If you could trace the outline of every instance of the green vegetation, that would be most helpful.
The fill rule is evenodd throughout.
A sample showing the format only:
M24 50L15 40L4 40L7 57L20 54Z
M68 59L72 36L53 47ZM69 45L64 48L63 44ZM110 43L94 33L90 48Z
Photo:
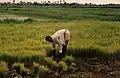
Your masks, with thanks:
M9 62L15 63L15 65L20 65L24 70L23 63L24 61L29 60L37 62L41 62L46 61L48 68L38 64L36 65L38 66L40 71L48 71L48 69L52 69L56 67L63 70L63 71L67 71L69 69L68 64L72 64L75 60L72 56L68 56L64 59L59 64L52 60L52 58L46 57L48 52L51 50L51 44L45 41L44 39L46 35L51 35L55 32L60 29L65 28L69 29L71 33L71 39L68 45L68 54L75 56L83 57L88 56L86 57L105 56L114 56L119 59L120 55L120 25L120 9L112 8L65 8L57 7L59 8L52 7L46 8L48 7L32 6L15 6L17 7L9 6L5 7L4 5L4 7L0 7L0 18L1 16L0 25L0 57L1 63L0 61L1 68L0 66L0 71L4 71L7 70L6 65L7 67L6 63ZM20 64L16 62L21 62Z
M0 12L3 16L5 14L14 15L14 17L20 16L29 17L42 21L41 20L47 21L45 20L68 20L66 21L70 20L68 21L75 20L91 20L91 19L95 20L110 21L118 21L120 20L119 16L120 18L120 9L116 8L68 8L62 7L64 8L60 7L51 7L47 6L49 7L45 6L47 7L43 6L44 7L38 6L29 6L25 5L27 6L5 6L0 8ZM7 7L7 11L6 9Z
M23 56L40 55L45 55L46 52L45 52L48 47L52 47L50 46L52 45L44 40L45 35L51 35L56 31L59 29L64 28L68 28L71 32L71 40L69 44L69 49L71 48L75 49L84 48L97 48L105 52L114 52L118 50L119 50L120 41L119 37L120 33L120 26L119 28L120 23L118 22L97 21L88 20L90 21L81 21L55 22L48 22L32 23L14 24L0 24L0 44L3 44L0 46L0 50L1 54L3 53L14 56Z
M2 20L1 19L0 23L11 23L15 24L16 23L17 24L22 23L26 23L35 22L35 20L34 20L30 18L29 18L22 20L17 20L12 18L10 19L7 18Z

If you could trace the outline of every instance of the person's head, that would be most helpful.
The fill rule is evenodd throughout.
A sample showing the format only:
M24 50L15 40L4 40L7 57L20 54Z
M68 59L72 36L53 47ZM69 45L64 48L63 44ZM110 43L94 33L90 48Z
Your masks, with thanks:
M53 41L51 36L47 36L46 35L45 40L49 42L53 42Z

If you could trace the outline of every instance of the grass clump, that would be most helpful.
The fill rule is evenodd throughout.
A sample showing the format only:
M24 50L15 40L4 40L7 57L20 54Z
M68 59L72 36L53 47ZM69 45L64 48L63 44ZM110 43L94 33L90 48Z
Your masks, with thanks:
M8 70L7 63L3 61L0 61L0 72L7 71Z
M9 18L5 18L7 19L0 20L0 23L4 23L11 24L11 23L15 24L18 23L16 24L24 23L28 23L35 22L35 20L31 18L23 19L19 19Z
M33 72L34 75L35 73L35 78L40 77L41 78L45 78L47 75L47 73L49 70L50 69L43 65L38 66L40 67L34 67Z
M39 66L39 71L42 72L46 72L50 69L48 68L43 65L41 66Z
M12 19L5 18L7 19L5 19L2 21L0 22L5 23L18 23L23 22L15 19L10 18Z
M62 71L67 71L68 70L68 66L64 61L60 61L59 64L59 70Z
M70 56L66 56L63 60L68 66L72 64L75 60L74 57Z
M45 59L46 63L50 69L54 69L54 68L58 67L58 65L56 61L52 60L52 58L48 57L46 58Z
M23 63L21 63L17 62L13 64L13 67L19 66L20 68L20 70L25 70L27 68L25 68Z

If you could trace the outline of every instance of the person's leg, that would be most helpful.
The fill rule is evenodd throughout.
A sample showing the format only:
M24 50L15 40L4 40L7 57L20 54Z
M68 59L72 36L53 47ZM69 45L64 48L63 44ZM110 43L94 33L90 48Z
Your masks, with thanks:
M66 40L66 45L63 46L63 54L66 55L67 49L68 40Z
M52 52L52 56L55 57L56 51L56 49L53 49Z
M66 45L63 45L61 56L64 57L65 57L67 50L68 39L66 42Z
M66 45L67 45L69 41L67 39L66 41Z
M60 59L61 60L64 56L65 58L66 46L66 45L62 45L62 53L59 53Z
M63 45L62 52L62 56L64 57L66 55L67 45Z
M66 45L61 45L63 46L62 51L62 53L60 53L60 59L64 58L66 55L67 49L68 39L66 42Z

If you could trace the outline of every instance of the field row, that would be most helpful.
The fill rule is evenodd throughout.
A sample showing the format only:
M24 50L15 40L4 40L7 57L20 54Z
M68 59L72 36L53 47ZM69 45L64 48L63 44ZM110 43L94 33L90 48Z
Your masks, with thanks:
M5 53L13 56L16 55L23 56L36 55L40 55L45 53L47 48L51 48L51 44L45 41L44 38L47 35L51 35L56 31L60 29L65 28L69 29L71 33L71 39L68 46L70 48L92 48L97 48L105 52L115 52L115 51L119 50L120 46L120 26L119 22L114 22L98 21L94 21L90 20L92 21L81 21L55 22L38 22L19 24L0 24L0 44L3 44L1 45L0 46L0 51L1 53Z

